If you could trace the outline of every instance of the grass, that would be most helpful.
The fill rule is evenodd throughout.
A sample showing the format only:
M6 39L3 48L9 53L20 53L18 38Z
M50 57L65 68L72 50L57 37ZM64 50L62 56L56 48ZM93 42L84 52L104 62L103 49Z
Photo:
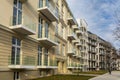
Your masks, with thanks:
M107 73L109 71L102 70L100 71L93 71L83 72L79 72L79 74L94 74L101 75Z
M34 79L35 80L87 80L91 78L93 78L93 76L86 76L74 75L57 75L55 76L43 77L44 78Z

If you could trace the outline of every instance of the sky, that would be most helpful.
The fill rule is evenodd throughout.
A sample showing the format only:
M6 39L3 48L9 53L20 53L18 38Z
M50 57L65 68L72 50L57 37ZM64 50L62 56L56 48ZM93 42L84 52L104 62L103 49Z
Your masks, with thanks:
M88 30L91 31L91 32L96 34L105 40L110 42L117 48L119 48L120 46L120 42L116 40L115 39L113 35L113 31L116 27L117 25L116 20L117 22L116 13L117 15L119 11L120 13L120 0L67 0L69 6L73 14L76 19L85 19L88 25Z

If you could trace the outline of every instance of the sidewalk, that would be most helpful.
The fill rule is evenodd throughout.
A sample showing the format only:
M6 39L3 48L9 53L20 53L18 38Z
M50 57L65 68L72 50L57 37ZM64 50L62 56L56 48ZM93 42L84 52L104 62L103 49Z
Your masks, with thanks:
M107 73L103 75L98 76L88 80L120 80L120 71L112 71L112 72L111 76L109 73Z

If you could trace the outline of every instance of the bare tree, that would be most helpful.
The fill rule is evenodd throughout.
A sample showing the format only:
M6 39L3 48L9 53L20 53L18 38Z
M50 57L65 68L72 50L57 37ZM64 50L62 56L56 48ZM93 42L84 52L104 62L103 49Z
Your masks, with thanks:
M116 22L115 20L116 24L116 27L114 31L113 30L113 34L115 38L115 39L120 41L120 7L118 7L115 12L115 16Z

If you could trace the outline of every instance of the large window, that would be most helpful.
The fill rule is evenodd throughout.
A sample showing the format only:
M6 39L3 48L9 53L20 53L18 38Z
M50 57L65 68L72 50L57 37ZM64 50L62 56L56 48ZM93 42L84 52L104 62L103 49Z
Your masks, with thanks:
M38 65L42 65L42 47L40 46L38 46Z
M12 46L11 59L11 64L16 65L20 64L20 54L21 44L21 40L18 39L14 37L12 39Z
M13 25L17 25L22 23L22 2L21 4L20 0L14 0L13 13L13 19L12 17L13 21Z
M45 49L44 54L44 65L47 66L48 66L48 49Z

